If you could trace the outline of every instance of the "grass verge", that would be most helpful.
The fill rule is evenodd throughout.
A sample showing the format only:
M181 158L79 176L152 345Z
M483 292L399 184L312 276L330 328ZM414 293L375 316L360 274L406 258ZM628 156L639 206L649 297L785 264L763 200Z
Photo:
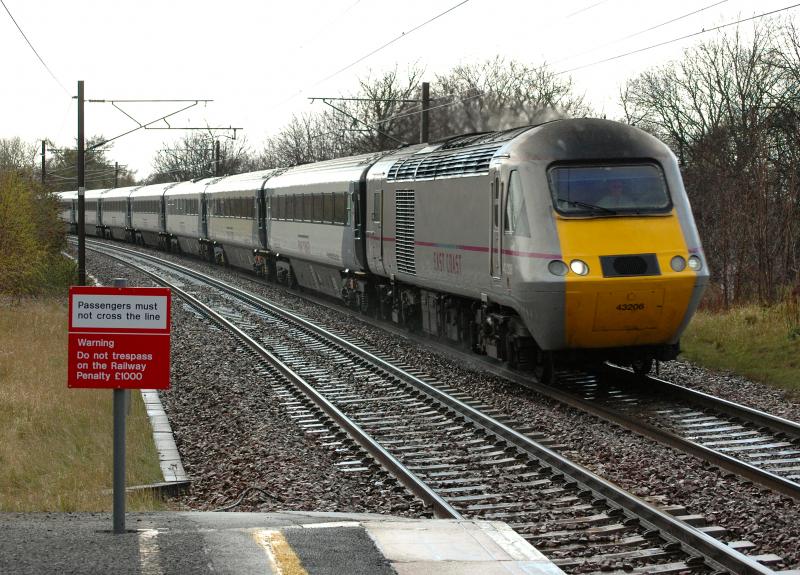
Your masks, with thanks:
M800 397L800 313L794 305L784 303L770 307L744 306L722 312L697 312L681 341L684 356L696 363L709 368L730 370L755 380L785 389Z
M57 299L25 300L15 305L0 301L0 454L0 511L110 511L112 507L112 438L113 432L112 391L106 390L68 389L66 383L67 339L67 307ZM131 395L131 412L127 419L127 485L144 484L162 480L151 430L140 394L135 389ZM164 505L149 494L128 495L128 509L133 510L161 509Z

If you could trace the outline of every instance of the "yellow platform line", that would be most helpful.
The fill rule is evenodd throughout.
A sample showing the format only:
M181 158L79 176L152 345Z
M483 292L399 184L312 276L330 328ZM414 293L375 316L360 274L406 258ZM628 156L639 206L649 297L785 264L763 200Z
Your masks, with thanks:
M253 537L258 544L265 550L267 557L274 571L279 575L308 575L307 571L303 568L301 562L281 532L276 530L254 530Z

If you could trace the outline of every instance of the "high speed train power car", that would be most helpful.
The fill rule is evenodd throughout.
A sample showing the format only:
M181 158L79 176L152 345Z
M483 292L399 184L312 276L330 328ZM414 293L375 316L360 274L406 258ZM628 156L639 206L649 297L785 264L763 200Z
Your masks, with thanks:
M655 360L672 360L679 351L679 338L693 314L708 280L708 269L674 154L662 142L635 127L600 119L568 119L499 132L466 135L390 151L218 179L131 188L127 206L127 237L252 269L275 280L339 298L352 307L432 335L469 345L477 352L546 374L556 362L613 361L645 374ZM102 201L108 190L86 202L98 234L104 235ZM75 192L64 192L62 217L75 221ZM140 204L155 212L147 229L138 229ZM120 193L113 194L116 209Z

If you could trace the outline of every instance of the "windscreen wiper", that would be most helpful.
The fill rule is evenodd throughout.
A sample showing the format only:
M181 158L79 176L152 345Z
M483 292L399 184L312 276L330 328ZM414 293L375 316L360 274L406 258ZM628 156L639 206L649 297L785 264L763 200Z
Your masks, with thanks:
M600 211L611 215L615 215L618 213L616 211L605 207L593 204L583 202L579 201L562 199L561 201L563 201L570 205L580 207L586 208L592 210Z

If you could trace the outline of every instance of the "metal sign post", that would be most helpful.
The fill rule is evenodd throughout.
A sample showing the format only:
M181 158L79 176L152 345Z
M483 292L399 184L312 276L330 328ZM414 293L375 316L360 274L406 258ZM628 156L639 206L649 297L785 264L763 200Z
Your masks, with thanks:
M171 301L170 290L166 288L128 288L126 279L114 279L114 287L70 287L69 313L68 387L80 388L105 388L113 390L113 533L125 533L126 403L126 392L131 389L167 389L169 385L169 357Z
M126 428L125 389L115 388L113 392L113 505L112 520L114 533L125 533L125 498L126 442ZM115 278L112 285L117 288L127 288L127 279L121 278Z
M84 135L84 81L78 81L78 136L76 161L78 193L78 267L78 284L82 286L86 286L86 266L85 235L85 154L84 146L85 144Z

